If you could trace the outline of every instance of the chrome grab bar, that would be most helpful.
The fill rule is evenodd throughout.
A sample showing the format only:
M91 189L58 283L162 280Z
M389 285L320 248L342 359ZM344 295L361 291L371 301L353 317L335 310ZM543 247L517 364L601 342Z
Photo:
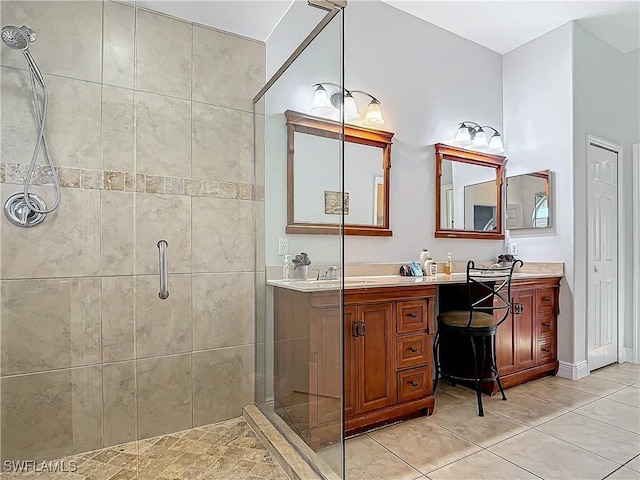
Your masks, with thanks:
M159 251L159 266L160 288L158 295L160 299L166 299L169 297L168 284L168 268L167 251L168 243L164 240L160 240L157 244Z

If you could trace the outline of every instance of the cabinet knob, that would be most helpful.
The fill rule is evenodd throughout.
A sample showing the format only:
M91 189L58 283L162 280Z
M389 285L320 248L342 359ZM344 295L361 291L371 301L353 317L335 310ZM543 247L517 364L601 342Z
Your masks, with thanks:
M414 347L410 347L409 350L412 353L417 353L418 351L418 349Z
M546 327L550 327L550 323L548 322L543 322L542 325Z
M541 349L543 352L550 353L551 350L547 348L543 348Z
M411 318L415 318L414 319L418 317L418 315L414 313L410 313L406 315Z
M412 387L417 387L419 384L417 382L413 381L411 381L410 384Z

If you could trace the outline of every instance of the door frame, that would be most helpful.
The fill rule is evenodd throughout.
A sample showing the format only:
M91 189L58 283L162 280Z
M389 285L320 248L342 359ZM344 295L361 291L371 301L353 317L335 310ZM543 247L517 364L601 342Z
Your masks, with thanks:
M640 143L633 144L633 154L632 158L633 162L632 168L633 176L633 246L634 268L634 294L633 296L636 300L634 304L633 341L633 359L634 363L640 363L640 302L637 300L640 299Z
M585 156L587 171L586 199L588 199L592 188L589 183L589 146L596 146L613 152L617 154L616 168L617 172L617 216L616 220L618 236L617 243L617 296L618 300L616 321L618 334L617 363L625 362L624 336L625 296L619 294L626 291L625 275L626 271L625 239L626 231L624 195L624 182L620 181L623 153L622 146L596 136L588 134L586 139ZM588 361L589 357L589 328L586 324L586 344L587 370L591 371ZM587 271L585 310L588 311L589 300L588 279L591 272ZM584 262L589 263L589 239L587 234ZM586 206L587 213L586 218L588 223L590 214L588 200ZM588 315L584 320L588 322Z

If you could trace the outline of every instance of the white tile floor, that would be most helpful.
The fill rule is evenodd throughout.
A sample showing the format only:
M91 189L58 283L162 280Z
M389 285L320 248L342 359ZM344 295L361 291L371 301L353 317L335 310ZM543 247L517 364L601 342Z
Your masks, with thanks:
M445 382L436 394L436 413L432 416L415 419L374 431L346 441L346 471L348 480L479 479L613 479L640 480L640 369L637 365L623 364L606 367L579 381L572 381L556 377L549 377L507 390L508 401L502 402L499 396L485 397L485 417L477 417L474 391L461 387L452 387Z

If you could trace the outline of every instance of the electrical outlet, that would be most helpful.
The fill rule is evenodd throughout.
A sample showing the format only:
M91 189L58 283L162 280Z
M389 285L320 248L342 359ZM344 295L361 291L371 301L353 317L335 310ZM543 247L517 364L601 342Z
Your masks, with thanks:
M287 255L289 251L288 246L288 239L286 238L279 238L278 241L278 255L283 256L283 255Z
M518 255L518 243L514 242L512 242L509 244L509 248L510 254L515 255L513 256Z

